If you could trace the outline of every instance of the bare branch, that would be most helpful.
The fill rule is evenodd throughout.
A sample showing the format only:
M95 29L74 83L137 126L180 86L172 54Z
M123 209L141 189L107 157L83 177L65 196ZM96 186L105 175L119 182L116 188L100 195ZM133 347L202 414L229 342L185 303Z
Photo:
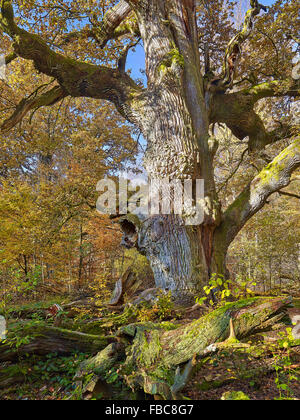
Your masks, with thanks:
M241 165L243 162L245 156L248 151L248 148L246 148L243 152L238 163L236 167L233 171L222 184L220 187L217 192L219 193L226 185L227 187L228 182L232 179L239 169Z
M300 200L300 196L296 194L290 193L289 192L279 191L279 195L287 196L288 197L295 198Z
M134 13L129 5L123 0L121 0L118 4L109 10L105 15L102 22L96 21L96 16L93 17L92 28L87 27L79 31L75 31L65 35L59 45L61 46L69 43L75 40L79 39L92 38L99 44L101 48L104 48L108 41L112 39L115 39L128 34L138 33L138 28Z
M75 31L65 34L61 37L61 39L56 45L59 47L72 43L74 41L84 39L92 38L96 40L98 42L95 32L91 28L87 27L79 31Z
M7 131L11 129L22 120L25 115L31 110L36 110L43 106L49 106L53 105L62 99L67 96L65 91L59 86L56 86L42 95L38 95L36 91L28 98L23 99L17 106L16 110L10 118L5 121L1 127L1 131Z

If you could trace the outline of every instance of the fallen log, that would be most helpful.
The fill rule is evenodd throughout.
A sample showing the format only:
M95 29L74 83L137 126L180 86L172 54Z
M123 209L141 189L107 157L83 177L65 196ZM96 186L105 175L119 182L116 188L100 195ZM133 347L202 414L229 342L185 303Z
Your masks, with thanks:
M237 341L250 335L270 329L275 324L279 322L285 317L292 298L266 298L256 297L228 304L190 323L178 326L168 323L140 323L129 325L131 314L131 308L127 308L124 313L110 320L114 324L123 325L116 336L94 335L71 331L46 325L42 323L24 325L17 331L18 339L14 339L14 332L10 331L8 340L0 345L0 362L12 361L29 354L45 355L51 353L66 355L75 352L82 352L99 355L81 367L81 372L77 377L77 381L87 373L93 375L93 381L97 382L97 377L102 377L108 366L117 367L118 374L134 390L142 389L147 393L167 399L178 397L179 393L192 376L194 366L198 358L222 348L238 345ZM127 347L125 354L124 343ZM126 340L121 337L126 335ZM104 325L107 320L103 319Z
M133 344L127 352L127 358L121 369L121 373L130 387L135 390L141 387L147 393L159 396L166 399L175 398L186 383L193 365L195 356L201 357L211 352L217 351L219 347L216 343L225 342L221 347L235 345L236 341L256 333L267 330L286 316L287 308L292 303L292 298L260 298L255 297L228 304L195 321L171 331L164 331L148 325L136 325L134 333L130 332L131 336L134 334ZM236 338L230 338L230 323L233 326ZM182 374L180 367L184 368Z
M30 354L45 355L52 353L56 353L60 355L67 355L76 352L95 354L111 343L118 340L111 336L100 336L67 330L60 328L49 326L44 325L24 326L22 332L18 331L17 335L21 335L21 345L17 344L20 339L16 340L12 331L9 338L4 344L0 344L0 362L12 361L16 360L20 357Z

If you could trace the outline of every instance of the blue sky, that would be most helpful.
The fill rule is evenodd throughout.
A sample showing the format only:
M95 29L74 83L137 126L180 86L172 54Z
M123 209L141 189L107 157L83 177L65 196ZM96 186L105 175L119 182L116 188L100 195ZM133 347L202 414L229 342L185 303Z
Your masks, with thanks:
M130 51L128 55L127 68L132 70L132 77L136 79L137 78L142 78L145 82L145 75L144 75L140 72L140 68L144 70L145 66L145 57L144 50L142 46L139 43L135 49L135 52Z

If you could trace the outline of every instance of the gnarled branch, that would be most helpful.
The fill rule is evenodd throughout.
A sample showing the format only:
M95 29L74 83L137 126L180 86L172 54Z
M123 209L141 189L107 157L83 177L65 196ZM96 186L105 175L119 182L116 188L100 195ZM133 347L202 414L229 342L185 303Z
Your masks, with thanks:
M267 11L267 8L259 3L257 0L251 0L250 2L251 8L247 12L245 17L244 24L242 29L229 43L226 51L223 69L222 86L227 88L232 86L233 81L237 63L239 58L241 54L241 47L244 42L248 39L253 29L254 25L254 21L255 17L259 15L262 10Z
M267 166L253 179L225 212L223 218L221 225L217 229L216 236L221 235L227 248L248 220L262 208L270 195L289 185L292 173L300 166L300 136L289 146L285 149Z
M12 38L14 51L19 56L25 59L32 60L37 70L57 80L64 95L69 95L73 97L88 97L98 99L105 99L113 102L121 113L130 120L131 112L129 105L126 108L126 102L132 93L141 90L127 74L121 72L117 69L112 69L108 67L94 65L72 59L64 56L50 49L46 42L38 36L30 33L19 27L15 24L13 9L10 0L1 0L0 28ZM25 102L23 102L22 107L24 111ZM49 96L51 97L54 92L53 90ZM18 116L22 114L19 109ZM27 101L26 105L31 109Z
M108 10L104 17L102 22L97 22L94 18L93 26L84 28L80 31L75 31L65 35L59 45L61 46L69 43L75 40L79 39L92 38L99 44L101 48L104 48L108 41L112 39L115 39L128 34L137 33L138 29L137 23L131 8L124 0L121 0L117 5Z
M59 86L55 86L50 90L40 95L36 92L31 95L27 98L24 98L18 105L15 111L12 116L5 121L1 127L1 131L8 131L18 124L30 110L35 110L43 106L49 106L53 105L62 99L66 96L66 92Z
M251 97L253 104L262 99L272 97L279 97L288 96L295 97L300 96L300 80L296 80L290 79L292 80L276 80L262 83L239 92L240 93L246 96Z
M249 136L249 151L251 152L262 149L267 145L285 138L290 138L292 134L291 127L282 126L270 132L267 131L263 122L259 115L254 110L254 105L256 101L256 97L254 92L250 93L247 91L228 94L216 94L213 98L210 109L210 123L225 123L226 125L238 139L242 140ZM285 97L286 90L280 94ZM270 96L275 96L275 93L273 89L273 94L269 93ZM265 91L264 96L268 93Z

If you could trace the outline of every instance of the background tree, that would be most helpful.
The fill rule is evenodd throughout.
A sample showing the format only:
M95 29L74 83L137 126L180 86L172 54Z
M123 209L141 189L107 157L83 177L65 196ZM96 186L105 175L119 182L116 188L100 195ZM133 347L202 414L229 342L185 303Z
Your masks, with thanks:
M118 227L112 228L109 219L97 214L95 206L97 195L95 184L105 176L115 176L118 172L134 165L137 145L134 139L132 130L110 104L70 98L50 108L43 108L36 112L31 121L25 121L14 130L1 137L0 210L0 279L3 290L26 291L71 291L81 289L101 277L103 282L110 275L112 281L117 279L120 274L121 266L113 274L111 261L124 257L119 245L121 237ZM7 101L11 101L12 107L26 91L29 95L34 85L39 83L32 72L32 65L28 62L18 63L14 61L8 78L9 86L5 84L0 85ZM102 238L102 254L98 250L99 238Z

